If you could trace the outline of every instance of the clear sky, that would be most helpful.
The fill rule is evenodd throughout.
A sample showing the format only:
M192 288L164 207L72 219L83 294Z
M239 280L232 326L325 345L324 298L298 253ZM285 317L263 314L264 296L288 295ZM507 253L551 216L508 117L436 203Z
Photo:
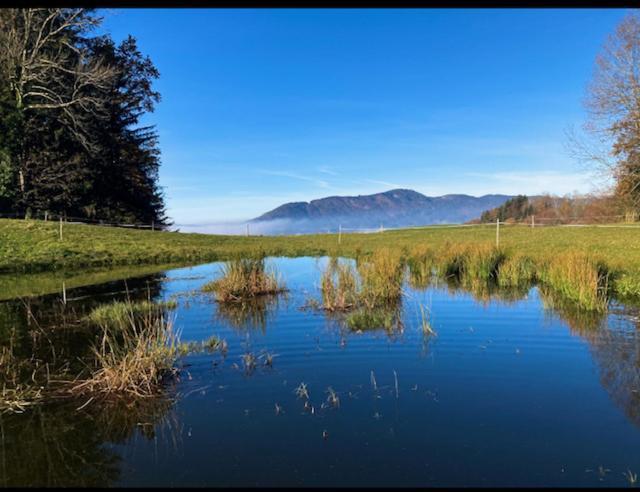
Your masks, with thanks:
M492 193L519 194L588 192L597 184L567 153L565 132L572 125L578 127L585 117L582 103L598 50L626 11L613 9L485 10L446 10L184 9L104 9L105 28L117 41L132 33L144 53L150 56L162 75L155 85L163 100L145 122L157 125L162 153L161 184L165 189L169 214L177 225L237 221L252 218L287 201L305 201L330 195L367 194L403 186L433 196L451 193L483 194Z

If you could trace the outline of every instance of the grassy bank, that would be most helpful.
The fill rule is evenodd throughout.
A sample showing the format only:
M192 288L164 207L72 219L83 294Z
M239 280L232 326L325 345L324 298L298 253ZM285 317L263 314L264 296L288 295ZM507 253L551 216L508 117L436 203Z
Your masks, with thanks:
M418 246L428 245L436 250L445 249L450 245L466 245L495 242L495 228L486 226L409 229L368 234L342 234L340 245L336 234L260 237L229 236L146 231L71 224L64 224L63 240L59 241L58 224L52 222L13 220L0 220L0 272L22 272L112 266L170 263L193 263L229 259L238 255L253 256L260 254L280 256L322 255L356 256L369 253L384 247L394 248L407 255ZM614 287L618 292L632 295L640 293L640 228L572 227L542 227L533 229L525 227L503 226L500 232L500 246L511 255L523 255L538 263L547 262L562 253L569 251L583 252L602 259L614 274Z

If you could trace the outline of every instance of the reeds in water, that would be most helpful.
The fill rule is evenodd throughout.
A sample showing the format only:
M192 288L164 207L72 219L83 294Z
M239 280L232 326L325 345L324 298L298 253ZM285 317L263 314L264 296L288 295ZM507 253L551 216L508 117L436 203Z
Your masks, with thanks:
M609 280L610 272L603 262L581 252L569 252L557 256L552 259L542 268L540 275L543 283L565 298L574 302L583 309L598 311L603 311L607 309L609 296Z
M498 284L502 287L522 287L529 286L536 278L536 264L530 257L520 254L516 254L506 258L500 265L498 273Z
M358 266L358 270L361 278L361 290L359 294L360 299L364 305L370 308L382 305L391 301L399 299L401 295L405 269L405 264L399 252L388 248L384 248L376 251L368 257L363 259Z
M90 375L74 382L70 390L73 394L97 397L148 397L157 395L165 378L175 374L174 364L179 354L178 336L173 332L173 323L167 319L162 311L149 305L145 311L136 310L130 303L125 314L126 322L116 327L110 320L100 324L101 331L100 338L92 348L94 359Z
M356 305L358 301L358 283L355 270L351 265L340 263L332 259L323 274L321 280L322 306L325 309L331 311L340 311L350 309Z
M135 321L149 314L150 310L160 314L164 311L173 310L177 308L177 302L174 300L163 302L154 302L146 300L135 302L129 300L125 301L116 301L98 306L92 310L85 319L92 324L100 326L104 326L108 325L113 328L120 328L125 327L131 323L132 317Z
M229 261L223 266L221 278L206 284L201 288L205 292L213 292L219 302L237 302L269 294L276 294L286 291L285 286L274 271L266 271L264 258L241 258Z
M409 271L409 282L413 288L426 288L429 284L432 277L435 265L435 253L433 249L426 245L421 245L414 248L410 253L407 260Z

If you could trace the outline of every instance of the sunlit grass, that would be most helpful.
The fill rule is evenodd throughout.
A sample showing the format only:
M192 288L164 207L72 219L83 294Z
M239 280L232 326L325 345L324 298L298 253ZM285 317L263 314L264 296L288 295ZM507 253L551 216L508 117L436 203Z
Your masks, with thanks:
M602 261L584 253L571 251L552 258L540 268L538 275L541 281L565 298L575 302L584 309L602 311L607 309L609 294L609 281L610 273L608 268Z
M101 330L99 340L92 346L93 360L89 367L90 375L82 377L71 386L70 393L77 395L88 395L99 398L118 397L149 397L157 394L164 379L175 374L174 364L180 353L178 335L174 332L172 321L166 318L163 311L151 305L147 305L145 310L137 311L133 304L127 303L125 313L126 323L116 325L108 318L98 326Z
M269 294L277 294L286 290L282 281L278 277L276 272L266 270L264 258L241 258L226 262L222 269L222 274L220 278L206 284L202 288L203 292L213 292L217 300L221 302L237 302Z

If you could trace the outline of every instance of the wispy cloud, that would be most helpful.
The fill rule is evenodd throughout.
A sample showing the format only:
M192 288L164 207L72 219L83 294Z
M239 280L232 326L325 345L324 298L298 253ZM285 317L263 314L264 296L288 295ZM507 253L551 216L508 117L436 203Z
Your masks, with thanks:
M381 180L365 179L364 181L368 183L376 184L381 185L385 187L392 188L410 188L410 186L391 182Z
M321 166L317 168L318 172L326 174L333 176L337 176L338 174L337 172L333 171L333 169L331 167L327 166Z
M283 171L257 170L262 174L284 177L313 183L317 186L323 188L328 188L330 187L329 183L325 180L320 179L310 176L293 173Z
M593 188L596 178L594 174L582 172L562 172L547 170L543 171L517 171L488 173L476 172L468 172L463 175L472 178L478 178L484 181L477 184L484 186L491 184L494 189L502 190L508 189L510 194L520 193L535 194L546 192L561 194L576 192L584 193L589 191Z

